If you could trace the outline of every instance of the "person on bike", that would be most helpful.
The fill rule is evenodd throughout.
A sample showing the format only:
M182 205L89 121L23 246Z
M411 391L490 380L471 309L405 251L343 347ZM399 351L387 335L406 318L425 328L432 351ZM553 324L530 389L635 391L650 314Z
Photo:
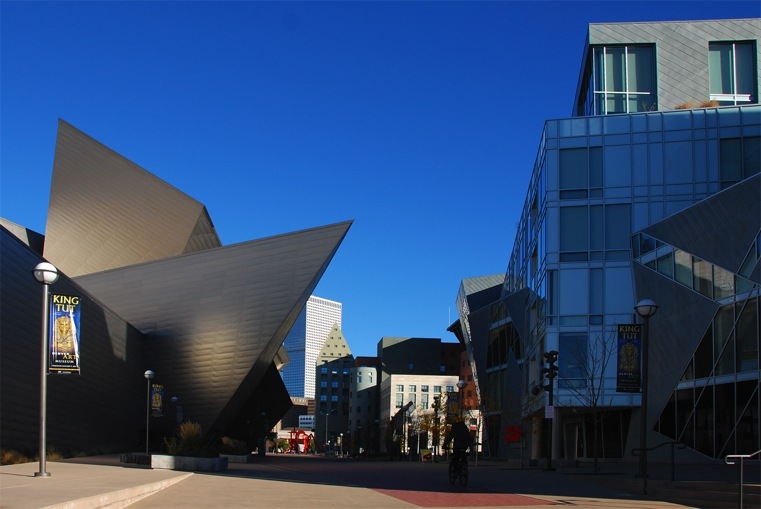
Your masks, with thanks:
M470 432L464 421L460 420L453 423L450 430L445 439L444 444L445 450L453 441L453 461L464 459L467 454L467 450L471 445L471 437Z

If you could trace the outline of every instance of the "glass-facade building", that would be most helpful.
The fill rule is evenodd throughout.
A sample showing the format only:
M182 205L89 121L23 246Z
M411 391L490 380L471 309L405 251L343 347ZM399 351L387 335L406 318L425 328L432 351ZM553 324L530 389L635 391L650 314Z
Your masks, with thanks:
M546 121L500 298L477 313L458 300L462 335L466 340L487 421L487 439L499 457L516 457L518 445L504 444L505 426L522 425L534 459L547 456L545 405L554 407L552 456L561 460L597 457L631 459L631 449L638 447L640 393L617 391L617 369L625 359L617 347L617 325L638 323L634 306L641 298L655 299L660 309L650 321L649 400L646 419L648 445L674 440L685 443L682 460L717 459L729 454L754 452L761 448L759 377L759 288L761 284L761 107L758 103L758 42L761 20L725 20L721 21L590 25L572 118ZM544 352L558 351L558 369L551 402L546 388ZM593 431L593 415L602 416ZM695 79L685 80L685 69Z
M284 341L283 346L289 357L289 361L281 371L281 376L290 396L295 397L315 398L315 364L326 339L335 324L340 330L342 319L342 303L314 296L310 297Z

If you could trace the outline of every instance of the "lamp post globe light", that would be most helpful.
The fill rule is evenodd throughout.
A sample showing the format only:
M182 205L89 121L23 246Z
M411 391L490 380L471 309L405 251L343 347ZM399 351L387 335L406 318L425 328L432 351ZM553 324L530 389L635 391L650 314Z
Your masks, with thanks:
M148 370L143 374L147 381L147 398L146 421L146 454L149 455L149 437L150 415L151 403L150 399L151 385L151 379L156 375L152 370Z
M34 474L35 477L50 477L50 473L46 472L46 436L47 362L48 354L49 316L49 286L57 281L59 276L57 268L53 265L47 262L41 262L34 267L33 274L36 280L43 285L42 327L40 395L40 424L39 447L39 471Z
M641 375L642 379L641 383L642 387L641 400L639 459L639 474L643 480L643 493L647 494L647 456L646 441L648 390L648 352L649 330L649 320L657 311L659 306L652 299L643 299L638 302L634 308L637 313L644 321L644 330L642 335L641 358Z

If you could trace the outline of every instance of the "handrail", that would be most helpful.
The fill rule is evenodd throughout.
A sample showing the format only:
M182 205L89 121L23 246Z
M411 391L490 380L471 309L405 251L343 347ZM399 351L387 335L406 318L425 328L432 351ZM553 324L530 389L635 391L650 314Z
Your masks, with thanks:
M759 455L761 458L761 449L755 452L750 454L743 454L727 455L725 458L725 464L736 464L736 461L729 461L739 459L740 468L739 479L739 509L743 509L743 496L744 474L744 460L749 459L753 457Z
M728 461L731 459L740 459L742 460L751 458L758 455L761 457L761 450L760 450L750 454L743 454L727 455L725 458L725 464L737 464L733 461Z
M652 447L646 448L646 451L652 451L664 446L669 445L671 446L671 481L675 481L675 462L674 445L678 446L678 448L682 449L686 448L686 444L676 441L668 441ZM634 448L631 455L636 457L640 455L640 448Z

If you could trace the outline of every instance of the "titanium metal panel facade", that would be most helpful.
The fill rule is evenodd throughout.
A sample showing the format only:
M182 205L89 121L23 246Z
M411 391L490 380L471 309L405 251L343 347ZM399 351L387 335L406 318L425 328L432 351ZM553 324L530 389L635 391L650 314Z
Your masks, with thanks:
M82 296L80 357L81 375L48 375L48 445L65 451L84 452L137 450L145 445L146 391L145 369L157 372L151 383L163 385L165 393L164 416L151 420L151 450L160 450L162 435L171 433L175 410L168 404L172 395L180 398L185 420L197 421L211 438L226 435L255 442L292 406L276 367L285 359L281 344L351 226L351 221L222 247L204 206L62 121L59 128L44 249L45 259L57 266L61 275L50 292ZM4 220L0 240L0 334L1 364L0 433L3 448L32 452L38 443L42 289L30 272L41 258L43 237Z
M146 335L146 368L156 371L156 379L185 402L185 410L207 430L225 429L274 359L287 334L347 232L350 222L198 252L76 278L77 282Z
M177 255L190 251L217 247L221 245L203 204L185 194L61 120L59 124L46 229L45 258L55 261L56 267L72 277Z
M145 369L142 334L63 274L51 287L50 293L81 296L81 375L48 375L48 396L47 443L50 448L63 452L86 452L94 454L115 449L135 448L144 435L146 404L146 382L142 375ZM33 453L38 445L40 392L42 295L43 289L30 272L43 259L4 228L0 228L0 358L0 447Z

